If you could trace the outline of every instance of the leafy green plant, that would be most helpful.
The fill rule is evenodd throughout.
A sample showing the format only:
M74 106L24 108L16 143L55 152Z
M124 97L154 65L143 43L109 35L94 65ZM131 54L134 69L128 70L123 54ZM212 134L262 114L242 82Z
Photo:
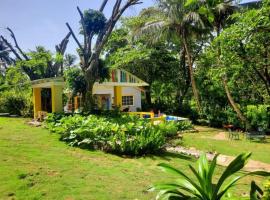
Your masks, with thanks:
M55 132L61 135L60 139L72 146L77 146L83 148L104 150L104 151L122 155L133 155L131 156L143 155L149 153L154 153L162 149L166 141L166 136L176 135L178 129L177 124L178 123L170 122L159 125L153 125L150 120L142 119L135 116L126 115L124 114L120 115L118 111L114 111L110 113L102 113L99 115L87 115L89 116L75 115L65 116L62 114L49 114L46 120L46 126L50 131Z
M270 109L270 106L268 105L249 105L248 104L246 113L248 120L249 120L252 127L250 128L256 129L261 128L259 129L266 130L270 127L270 115L267 113L269 112L268 109Z
M178 131L181 131L193 129L194 127L191 121L187 120L182 120L184 121L178 121L176 124Z
M6 91L1 93L0 102L1 106L0 107L0 112L5 112L21 116L31 116L32 112L32 103L30 99L31 99L29 94L27 91L21 92L20 92L13 90L9 90L11 91Z
M270 200L270 180L267 180L264 185L264 189L262 189L254 182L256 181L253 181L251 182L250 197L251 200Z
M83 16L84 14L84 19L85 27L87 34L91 34L91 32L95 32L93 33L97 34L103 30L105 26L107 18L106 20L106 18L102 12L91 9L87 9L89 10L85 10ZM80 23L82 24L82 20ZM81 33L83 34L82 30Z
M161 123L158 125L160 130L167 136L174 136L176 135L178 130L178 126L177 126L178 124L173 121L171 121L167 122Z
M157 195L157 199L184 199L215 200L219 200L227 193L229 189L233 187L236 183L238 181L246 176L251 175L270 176L269 172L262 171L258 171L246 173L242 175L235 174L242 169L251 155L251 153L242 153L234 159L224 171L216 183L213 180L214 172L217 165L217 159L218 155L215 156L213 160L209 165L205 154L202 154L198 162L198 169L196 170L193 166L189 165L189 167L195 179L190 178L192 177L177 169L176 169L169 165L164 163L159 164L159 165L163 171L168 172L175 176L177 178L174 182L165 184L156 184L149 190L153 191L155 190L160 192ZM232 178L229 180L227 179Z
M264 193L263 198L266 200L270 200L270 180L267 180L264 185Z

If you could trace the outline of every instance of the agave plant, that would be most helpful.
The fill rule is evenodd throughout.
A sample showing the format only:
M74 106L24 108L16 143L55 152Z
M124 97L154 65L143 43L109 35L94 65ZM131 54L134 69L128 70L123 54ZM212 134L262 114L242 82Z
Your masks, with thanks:
M229 165L224 171L220 177L217 182L213 182L213 177L215 169L217 165L217 159L218 155L215 156L211 163L208 163L207 159L205 154L202 154L198 161L198 169L196 170L193 166L189 165L190 170L194 176L192 180L191 176L187 175L183 172L168 165L163 163L159 165L163 171L168 172L176 176L177 178L175 182L164 184L157 184L150 188L150 191L159 191L155 199L167 199L180 200L184 199L213 200L220 200L226 193L229 189L235 185L237 181L244 177L248 175L270 176L270 172L261 171L257 171L243 174L232 177L234 174L242 169L251 155L251 153L243 153L236 157Z

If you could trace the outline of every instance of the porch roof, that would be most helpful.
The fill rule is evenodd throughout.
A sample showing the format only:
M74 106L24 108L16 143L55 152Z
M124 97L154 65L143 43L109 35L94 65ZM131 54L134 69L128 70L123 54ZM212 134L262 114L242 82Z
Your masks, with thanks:
M40 79L32 81L31 80L32 88L49 88L53 86L63 86L63 87L65 86L65 82L63 77L57 77L53 78L50 78Z

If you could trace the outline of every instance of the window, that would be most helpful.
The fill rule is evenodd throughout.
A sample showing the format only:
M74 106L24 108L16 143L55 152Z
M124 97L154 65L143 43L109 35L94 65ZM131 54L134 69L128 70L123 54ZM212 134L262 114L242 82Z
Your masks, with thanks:
M127 74L125 72L121 71L120 74L121 83L122 82L127 82Z
M125 106L133 106L134 102L134 100L133 96L122 96L122 105Z

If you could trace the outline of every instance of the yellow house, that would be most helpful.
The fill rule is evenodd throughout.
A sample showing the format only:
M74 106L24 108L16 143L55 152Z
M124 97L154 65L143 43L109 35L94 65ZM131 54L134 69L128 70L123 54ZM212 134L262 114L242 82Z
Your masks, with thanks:
M43 79L32 81L33 95L34 115L35 120L36 119L41 117L38 115L42 115L43 112L62 112L63 110L63 102L62 98L63 92L63 88L65 87L65 83L63 78L62 77L59 77L55 78L51 78Z
M96 104L99 109L112 109L115 107L120 107L121 110L134 111L141 108L141 96L144 86L148 86L148 84L137 77L126 71L122 69L116 69L111 71L111 78L101 83L96 82L94 85L93 90L94 99L96 100ZM34 111L34 115L35 119L40 118L40 114L41 115L46 112L64 112L62 96L65 85L63 77L58 77L54 78L43 79L32 81L33 95ZM80 97L75 97L74 105L75 109L79 109L81 105L80 104ZM66 106L66 112L69 108L69 106Z

